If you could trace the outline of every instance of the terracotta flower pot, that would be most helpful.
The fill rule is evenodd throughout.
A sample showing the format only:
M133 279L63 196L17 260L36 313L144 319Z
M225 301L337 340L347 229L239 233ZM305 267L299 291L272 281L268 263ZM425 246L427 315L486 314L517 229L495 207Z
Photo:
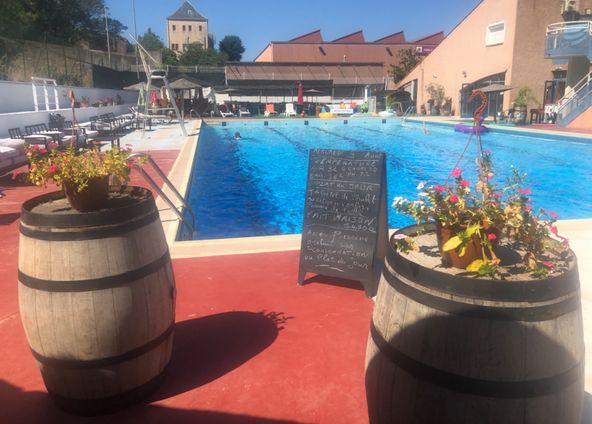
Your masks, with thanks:
M104 205L109 195L109 175L90 179L86 188L79 192L78 193L75 183L64 181L63 186L64 193L73 209L80 211L93 211L101 209Z
M438 223L436 226L436 234L439 250L442 257L442 263L446 266L464 269L476 259L483 259L483 250L481 246L481 240L477 234L473 234L471 238L471 242L467 245L463 256L459 256L456 249L444 252L443 249L443 245L452 237L465 229L459 226L445 227ZM499 229L491 228L487 230L484 230L486 234L495 234L496 238L490 242L494 248L497 245L500 235Z

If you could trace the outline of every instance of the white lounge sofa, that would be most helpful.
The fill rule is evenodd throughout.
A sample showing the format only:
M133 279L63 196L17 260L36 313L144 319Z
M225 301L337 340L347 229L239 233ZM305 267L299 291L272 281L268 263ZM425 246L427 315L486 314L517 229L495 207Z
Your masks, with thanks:
M28 163L27 157L25 153L24 144L24 140L18 139L9 139L0 139L0 175L3 175Z

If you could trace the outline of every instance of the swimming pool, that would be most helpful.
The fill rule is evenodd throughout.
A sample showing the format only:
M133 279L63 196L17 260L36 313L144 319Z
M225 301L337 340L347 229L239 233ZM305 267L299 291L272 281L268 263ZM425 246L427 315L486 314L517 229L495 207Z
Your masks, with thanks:
M325 121L312 119L307 126L302 119L290 121L270 121L267 127L263 121L243 122L229 122L225 125L203 125L187 198L195 213L198 239L208 239L301 233L309 149L316 148L384 151L387 156L387 201L389 205L395 196L416 197L418 183L440 184L445 180L465 146L468 135L453 132L452 126L428 125L426 132L421 124L407 122L403 126L399 120L359 119ZM484 149L492 150L497 181L502 182L511 174L513 166L527 173L534 205L560 213L560 219L592 218L592 143L584 139L545 135L536 137L492 131L482 136ZM474 143L458 166L465 170L464 175L475 181L474 160L476 149ZM389 227L394 228L410 224L412 220L389 209ZM243 137L238 141L233 138L236 131Z

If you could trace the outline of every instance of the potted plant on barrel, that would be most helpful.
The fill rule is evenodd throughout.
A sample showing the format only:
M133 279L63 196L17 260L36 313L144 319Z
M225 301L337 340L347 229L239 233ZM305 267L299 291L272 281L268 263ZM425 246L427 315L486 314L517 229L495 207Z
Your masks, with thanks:
M58 149L56 145L50 145L50 151L41 148L37 145L29 145L26 150L30 163L28 178L31 182L39 186L45 186L49 180L62 187L67 198L74 209L82 211L96 210L101 208L108 196L109 190L109 179L112 175L121 185L129 181L129 175L133 164L129 157L131 152L130 148L122 149L115 147L108 151L102 152L97 148L85 149L78 151L72 146L64 150Z
M558 235L555 223L558 216L555 212L534 208L530 198L531 190L525 186L525 175L515 170L503 184L496 183L491 151L482 149L478 130L477 181L466 180L464 171L455 165L447 180L440 185L418 184L419 198L411 201L398 196L392 204L395 209L414 218L419 224L397 230L390 240L377 293L366 353L366 389L370 424L409 424L481 422L485 416L490 422L556 423L555 411L561 410L561 424L579 424L582 418L585 357L579 279L576 259L565 238ZM475 117L475 127L479 122L479 111Z
M526 123L526 119L528 110L528 104L531 102L536 102L536 99L533 97L531 89L528 87L521 87L513 103L515 111L515 123L523 125Z
M541 209L534 212L530 198L531 191L523 186L525 176L516 170L501 189L494 181L491 151L485 149L478 163L478 179L474 185L463 177L463 170L457 167L452 171L449 178L450 184L431 186L420 183L418 187L421 191L419 200L412 201L399 197L394 199L393 206L397 211L411 216L420 224L435 223L436 235L443 264L494 277L498 274L500 261L495 252L501 238L505 238L516 246L521 248L524 266L534 275L545 275L556 266L551 256L556 255L557 242L549 236L559 238L555 224L558 215L554 212ZM400 237L398 243L403 250L415 248L412 239ZM566 251L568 247L566 239L559 239ZM553 244L553 250L546 249ZM560 254L555 260L562 260Z

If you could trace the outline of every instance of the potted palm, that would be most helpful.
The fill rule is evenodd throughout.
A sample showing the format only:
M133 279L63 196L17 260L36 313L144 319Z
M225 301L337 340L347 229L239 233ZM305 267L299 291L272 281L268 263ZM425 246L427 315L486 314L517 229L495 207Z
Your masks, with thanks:
M523 125L526 123L527 112L529 102L536 102L536 99L533 97L531 89L528 87L521 87L513 103L515 111L515 123Z
M442 105L444 104L445 98L445 94L444 87L439 84L431 83L426 86L426 91L431 101L431 108L430 113L433 115L440 115Z

